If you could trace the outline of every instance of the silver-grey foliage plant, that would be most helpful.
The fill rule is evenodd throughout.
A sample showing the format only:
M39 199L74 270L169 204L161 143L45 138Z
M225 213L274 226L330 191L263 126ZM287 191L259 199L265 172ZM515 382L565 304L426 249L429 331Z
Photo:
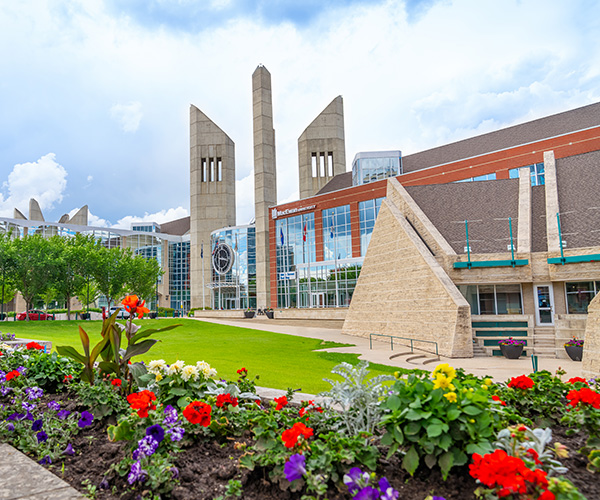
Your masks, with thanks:
M328 392L324 392L319 395L329 398L332 405L340 406L343 425L342 429L349 435L355 435L361 432L373 433L375 426L379 423L383 412L380 405L382 401L387 395L389 389L384 383L395 379L390 375L381 375L367 379L369 372L368 368L369 362L362 361L356 366L344 362L334 367L331 372L344 378L342 382L324 379L333 386Z

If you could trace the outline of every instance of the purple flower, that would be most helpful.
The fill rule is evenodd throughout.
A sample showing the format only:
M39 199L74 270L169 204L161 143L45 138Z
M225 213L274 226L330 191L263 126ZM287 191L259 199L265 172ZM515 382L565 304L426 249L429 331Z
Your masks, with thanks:
M6 427L8 431L13 431L14 429L15 428L13 423L11 422L9 422Z
M84 428L92 424L92 423L94 419L93 415L89 412L84 410L81 414L81 417L79 421L78 420L78 425L80 428Z
M3 386L3 387L0 388L0 393L3 395L1 396L6 396L8 393L12 391L12 388Z
M351 494L358 490L360 488L369 484L370 474L366 472L364 474L359 467L354 467L343 477L343 481L348 487Z
M356 500L375 500L379 499L379 490L370 486L366 486L360 490L353 498Z
M51 410L55 411L59 411L60 409L60 405L58 402L54 401L50 401L49 403L48 401L47 407Z
M168 405L164 410L165 417L163 421L163 424L170 427L176 424L178 420L178 414L177 410L170 405Z
M101 489L109 489L110 485L107 479L105 478L100 482L99 487Z
M36 386L34 387L29 387L25 389L26 394L29 400L33 401L34 400L39 398L43 396L43 390Z
M168 470L170 470L173 479L178 479L179 477L179 469L176 467L172 467Z
M49 455L46 455L38 462L43 465L47 464L51 464L52 462L52 461Z
M146 429L146 435L151 437L158 443L162 442L164 438L165 432L161 425L157 424L151 426Z
M379 482L379 488L381 493L380 500L397 500L399 496L399 492L391 487L386 477L382 477Z
M68 443L67 447L65 449L62 453L63 454L70 455L74 455L75 453L71 443Z
M22 375L24 375L26 372L26 368L23 366L21 366L17 368L17 371Z
M443 497L439 496L434 496L433 495L432 500L447 500Z
M37 431L41 430L43 424L43 420L41 419L37 419L39 420L35 420L32 424L32 431L38 432Z
M174 428L168 430L166 434L169 434L171 438L171 441L174 442L180 441L183 437L185 432L183 428L181 427L172 427Z
M38 441L38 443L46 442L48 438L47 434L43 431L39 431L36 436Z
M0 383L4 383L6 380L6 372L5 372L2 370L0 370Z
M63 420L67 418L70 414L71 412L68 410L60 410L57 415L59 419Z
M21 413L13 413L6 418L7 421L11 421L22 420L25 418L25 414Z
M306 473L305 464L305 456L298 454L293 454L289 459L284 466L284 472L287 480L291 482L302 477Z
M130 472L128 476L128 482L131 486L136 482L143 482L147 475L146 471L142 469L140 461L136 461L138 462L133 463L131 467Z
M146 436L138 442L138 448L140 453L144 455L149 457L149 456L153 455L157 448L159 443L151 436Z
M26 411L29 412L33 411L36 407L36 404L32 403L23 402L22 404L22 408Z

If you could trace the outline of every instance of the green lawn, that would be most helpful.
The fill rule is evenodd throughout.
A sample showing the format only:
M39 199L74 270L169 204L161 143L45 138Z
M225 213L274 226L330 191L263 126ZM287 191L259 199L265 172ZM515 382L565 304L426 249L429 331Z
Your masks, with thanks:
M237 379L236 369L247 367L250 376L261 375L257 385L281 389L291 388L314 394L331 388L322 378L334 378L330 372L333 367L343 361L357 364L357 355L351 354L314 352L324 346L320 340L238 327L226 326L183 318L135 321L144 328L154 328L178 323L183 326L152 336L161 340L141 359L148 361L155 359L163 359L169 364L179 359L189 363L204 360L217 370L219 376L228 379ZM2 333L13 333L19 338L53 341L53 345L70 345L82 352L78 331L79 324L88 332L92 345L100 340L101 321L52 321L12 322L1 323ZM383 365L371 365L372 374L392 373L399 368ZM328 342L327 347L336 346Z

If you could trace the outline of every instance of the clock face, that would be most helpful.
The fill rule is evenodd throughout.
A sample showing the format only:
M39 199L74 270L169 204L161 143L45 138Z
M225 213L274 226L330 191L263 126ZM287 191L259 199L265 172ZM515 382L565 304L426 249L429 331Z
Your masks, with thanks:
M234 260L234 253L231 247L224 243L219 243L213 252L212 257L212 261L213 269L219 274L224 274L231 270Z

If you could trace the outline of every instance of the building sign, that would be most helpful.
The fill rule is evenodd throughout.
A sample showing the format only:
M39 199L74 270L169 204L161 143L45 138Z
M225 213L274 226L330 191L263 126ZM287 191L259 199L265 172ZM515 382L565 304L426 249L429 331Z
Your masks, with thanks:
M279 278L277 279L282 280L292 280L296 278L296 272L294 271L290 271L288 272L284 272L278 273Z
M315 205L312 205L304 207L286 209L281 211L280 211L275 208L272 209L272 219L276 219L280 216L290 215L309 210L313 209L317 206Z

